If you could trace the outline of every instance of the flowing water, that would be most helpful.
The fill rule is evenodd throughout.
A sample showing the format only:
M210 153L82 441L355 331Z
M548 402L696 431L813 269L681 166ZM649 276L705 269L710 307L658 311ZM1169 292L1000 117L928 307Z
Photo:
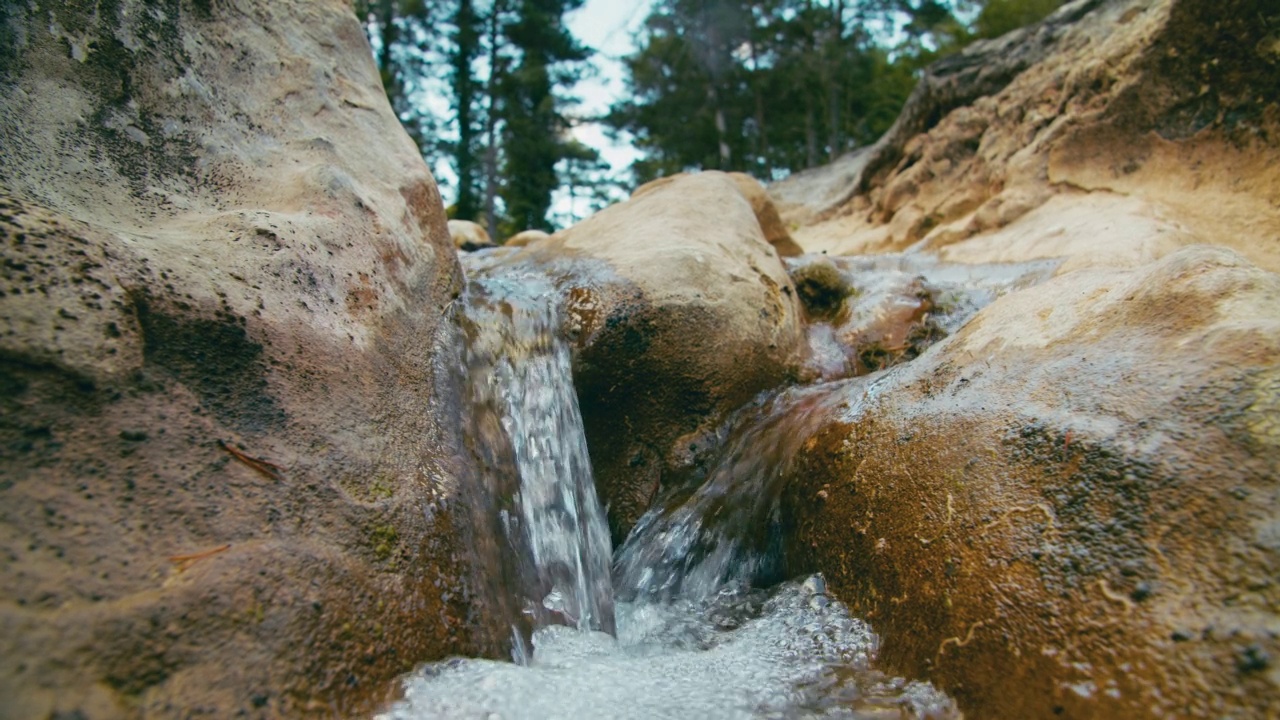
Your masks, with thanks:
M539 626L561 621L582 630L615 631L610 570L611 544L605 515L596 495L583 427L572 380L568 345L558 337L558 312L554 287L537 273L512 273L480 278L470 287L468 364L472 404L477 413L496 420L501 429L490 427L482 443L513 455L518 482L514 489L514 508L501 510L502 526L514 550L527 552L532 565L524 574L529 578L523 585L525 612Z
M523 617L514 622L513 662L460 658L426 665L405 681L403 698L379 717L389 720L432 718L884 718L957 716L952 700L928 685L885 676L873 667L878 640L869 627L827 594L821 575L787 581L780 576L781 534L779 523L781 479L812 428L850 395L839 383L793 389L763 397L725 423L719 456L702 487L663 499L640 522L614 558L593 480L571 375L569 347L559 334L557 295L551 281L535 272L472 265L468 299L468 367L474 416L470 430L493 492L503 495L500 526L512 556L526 558L512 583Z

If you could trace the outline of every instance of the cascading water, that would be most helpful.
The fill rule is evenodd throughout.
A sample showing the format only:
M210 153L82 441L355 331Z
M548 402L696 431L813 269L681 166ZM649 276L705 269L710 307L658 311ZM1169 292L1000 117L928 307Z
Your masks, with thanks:
M427 665L405 681L403 698L380 717L392 720L431 718L552 718L955 717L954 703L928 685L887 677L871 668L878 640L868 627L827 595L820 575L759 590L752 581L776 581L776 532L779 479L808 434L803 424L841 401L832 387L791 390L746 409L727 428L725 445L707 483L684 502L646 516L621 549L614 569L623 602L613 603L609 534L592 482L582 424L571 380L569 347L557 333L556 292L544 275L489 263L479 256L469 264L468 359L473 409L471 440L500 503L501 524L513 554L532 559L513 582L533 627L531 652L524 650L518 629L516 663L461 658Z
M706 599L726 587L739 587L780 580L781 533L779 497L784 473L802 445L831 407L842 402L843 394L825 385L787 390L742 410L730 424L727 441L704 483L684 503L660 503L642 517L618 553L615 563L615 581L620 595L664 602L676 597Z
M502 510L504 528L514 548L526 548L532 559L531 587L525 588L526 612L535 619L535 627L561 621L582 630L615 631L610 570L611 543L607 523L596 494L577 398L572 384L569 347L557 334L559 326L555 290L544 277L532 273L478 278L470 290L468 363L473 407L498 419L502 437L485 439L487 445L508 445L518 477L514 508Z

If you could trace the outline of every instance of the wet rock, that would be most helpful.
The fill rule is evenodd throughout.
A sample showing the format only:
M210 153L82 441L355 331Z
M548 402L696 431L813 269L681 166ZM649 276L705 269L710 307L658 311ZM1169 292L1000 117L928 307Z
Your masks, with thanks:
M1053 257L1069 258L1062 271L1097 265L1136 267L1194 242L1231 246L1266 270L1280 271L1280 247L1268 239L1280 236L1280 65L1268 39L1280 17L1267 0L1124 0L1113 2L1078 0L1065 5L1042 23L976 44L929 67L892 129L875 146L832 167L777 185L775 194L796 240L809 251L847 254L912 250L964 262L1020 261Z
M465 488L466 463L454 458L460 386L450 355L459 344L446 312L461 280L435 184L386 101L362 31L345 2L176 3L163 6L82 2L11 6L5 13L0 72L0 352L0 575L0 717L166 717L199 709L212 716L354 715L383 696L394 677L426 659L457 652L501 652L508 629L488 624L486 605L473 593L470 516L450 511Z
M839 316L845 308L845 301L857 291L840 270L830 261L823 259L811 261L792 269L791 276L799 298L809 316L818 318L833 319Z
M483 226L470 220L448 220L448 231L456 247L460 250L468 252L496 246Z
M1031 286L1054 274L1060 264L1056 261L987 265L942 263L926 255L907 253L853 257L810 255L786 261L806 311L808 349L802 378L832 380L876 372L916 358L930 346L964 325L980 309L1013 289Z
M792 284L774 249L764 239L757 218L732 179L721 173L710 172L676 179L642 193L532 247L512 262L536 261L556 273L567 303L570 330L576 342L575 377L600 496L608 507L615 543L621 540L664 483L670 483L687 466L686 448L755 394L793 377L802 349L801 313Z
M789 572L823 571L832 592L883 635L880 659L892 671L930 681L956 698L966 714L985 718L1230 716L1263 718L1280 700L1280 678L1271 659L1280 654L1278 513L1280 465L1276 368L1280 357L1280 279L1227 250L1193 246L1138 270L1084 270L999 298L956 334L906 365L836 387L846 405L804 443L784 498Z

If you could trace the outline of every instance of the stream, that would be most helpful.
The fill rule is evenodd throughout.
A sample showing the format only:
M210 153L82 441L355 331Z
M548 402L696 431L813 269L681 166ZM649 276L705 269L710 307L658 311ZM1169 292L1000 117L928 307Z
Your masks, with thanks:
M512 624L512 661L457 658L425 665L404 681L402 698L378 717L388 720L436 718L959 718L953 701L929 684L892 677L875 668L879 639L870 627L828 594L821 575L788 579L781 574L780 480L815 424L851 397L872 392L874 378L842 378L829 359L819 363L817 383L764 394L724 423L719 452L701 487L658 499L615 553L596 491L571 372L570 346L560 335L558 293L552 281L533 269L505 267L478 254L468 263L467 361L476 443L498 469L490 491L503 497L497 515L512 557L528 558L511 576L522 617ZM948 332L1026 272L990 276L997 285L964 294L949 322ZM913 267L873 268L879 277L923 272Z

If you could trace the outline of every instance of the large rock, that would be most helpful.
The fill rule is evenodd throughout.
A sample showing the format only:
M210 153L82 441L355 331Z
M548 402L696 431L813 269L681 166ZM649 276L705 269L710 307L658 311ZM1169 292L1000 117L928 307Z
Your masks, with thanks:
M892 129L873 147L845 161L840 175L834 169L804 176L778 190L783 220L793 225L792 236L810 252L853 253L916 249L970 262L1068 257L1063 272L1089 265L1137 266L1191 243L1226 244L1269 271L1280 266L1280 64L1274 33L1280 13L1269 0L1074 0L1041 23L993 40L979 42L929 68ZM793 190L813 186L830 190L811 194L817 205L804 202ZM1039 208L1034 231L1013 224ZM842 179L847 190L842 198L831 186Z
M447 320L461 280L435 183L386 102L362 29L343 0L243 2L8 3L0 12L0 253L0 448L0 718L352 715L384 695L392 679L421 661L455 652L500 652L505 634L476 591L471 518L451 511L470 466L453 455L459 408L455 325Z
M694 455L713 444L702 439L732 411L761 391L795 377L803 348L800 311L795 290L773 247L766 242L752 208L733 179L723 173L710 172L674 179L529 247L512 261L532 261L552 269L567 300L569 330L576 342L575 377L599 492L607 507L615 542L620 541L664 484L676 483L695 464Z
M483 226L471 220L448 220L448 230L456 248L468 252L486 248L491 248L496 246Z
M1228 250L1194 246L1138 270L1084 270L1059 276L1043 285L1009 294L982 311L963 330L905 366L842 386L846 406L803 443L784 501L789 572L824 571L833 591L882 633L881 661L892 671L931 681L954 696L968 715L985 718L1269 717L1280 702L1280 312L1280 276L1258 269Z
M803 254L803 249L792 238L776 207L773 199L760 182L748 174L737 172L726 173L742 195L750 204L766 240L781 257L794 257ZM659 178L641 186L633 192L632 198L636 199L653 190L663 187L682 178L688 177L689 173L680 173L675 175Z

